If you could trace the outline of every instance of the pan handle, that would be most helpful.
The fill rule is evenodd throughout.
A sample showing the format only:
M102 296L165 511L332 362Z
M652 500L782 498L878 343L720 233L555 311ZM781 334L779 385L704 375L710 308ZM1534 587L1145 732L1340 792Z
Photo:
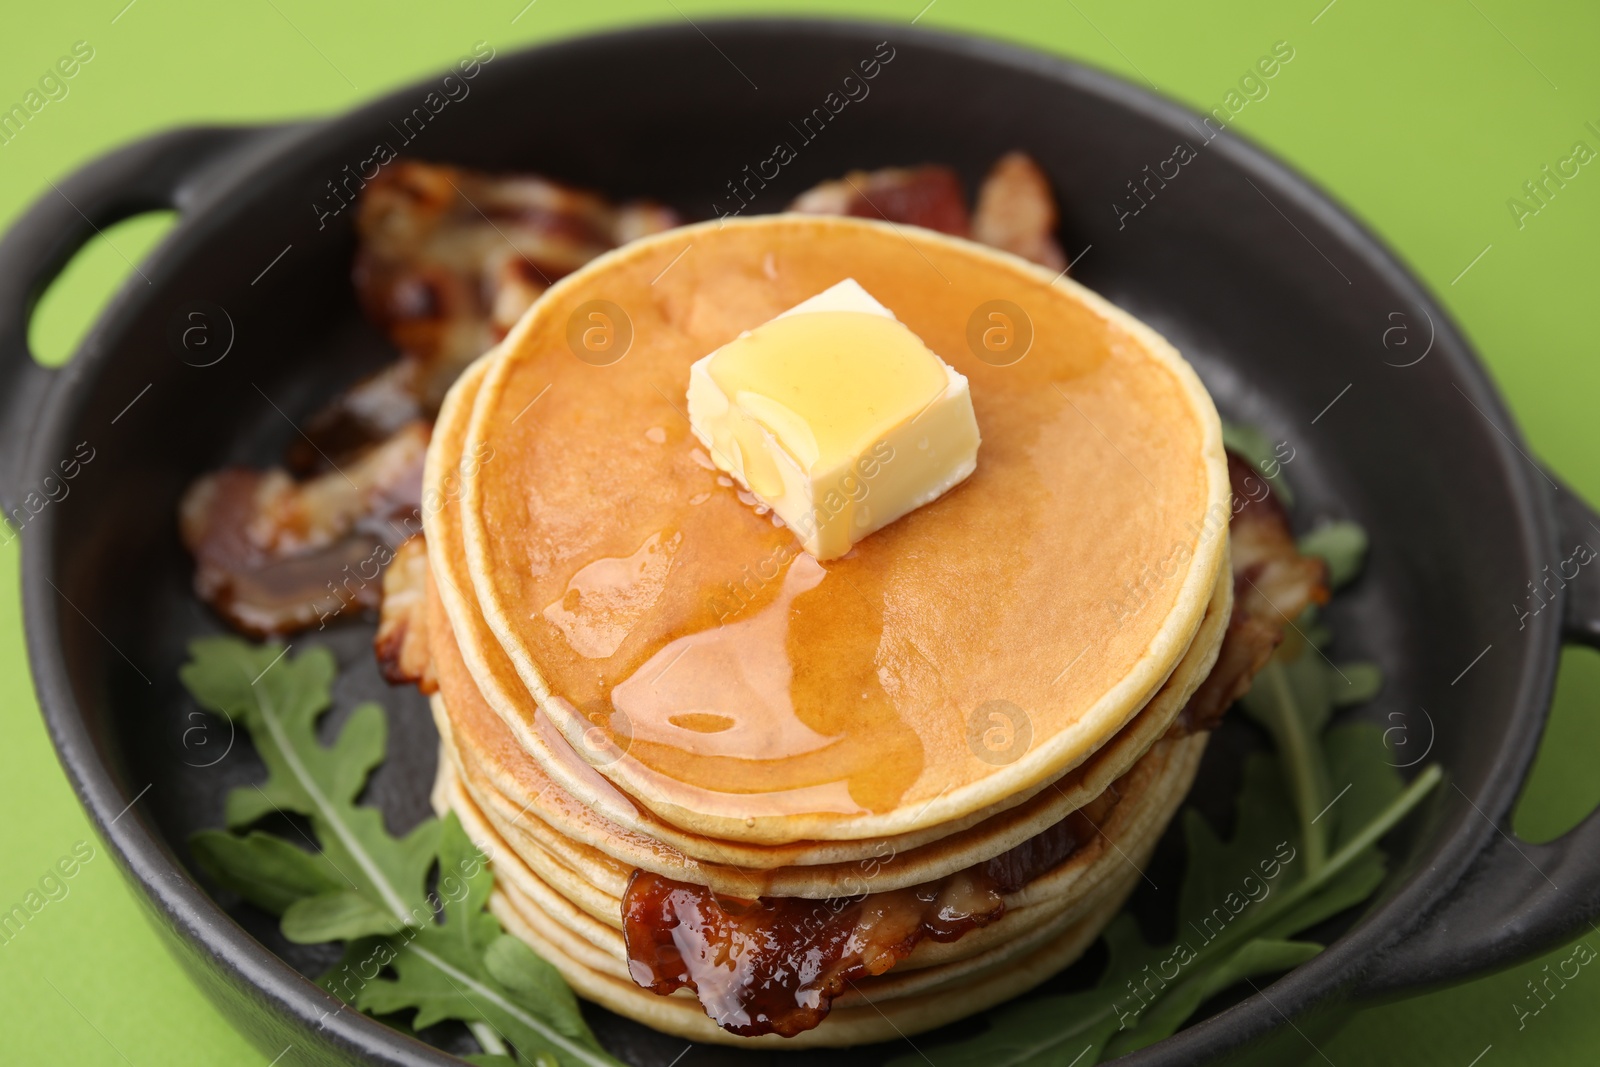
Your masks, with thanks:
M103 228L143 212L165 209L184 210L200 193L198 177L210 164L266 132L260 127L194 127L158 134L117 149L79 168L39 197L17 220L0 241L0 504L6 516L14 515L30 491L23 480L32 468L27 459L35 419L50 391L57 374L37 364L28 346L28 325L41 294L79 249Z
M1554 948L1584 930L1593 930L1600 915L1600 813L1598 809L1562 837L1542 845L1516 839L1507 815L1497 827L1501 831L1468 870L1463 879L1414 932L1377 959L1358 984L1359 996L1381 996L1450 982L1514 964ZM1562 637L1565 643L1600 649L1600 566L1586 567L1562 589ZM1600 550L1600 515L1552 474L1559 487L1553 500L1563 557L1581 542Z

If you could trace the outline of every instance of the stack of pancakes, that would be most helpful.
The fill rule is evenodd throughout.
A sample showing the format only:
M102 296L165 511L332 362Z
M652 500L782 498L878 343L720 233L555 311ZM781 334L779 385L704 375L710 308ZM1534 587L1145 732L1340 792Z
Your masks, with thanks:
M1233 603L1228 558L1229 483L1216 412L1193 372L1159 336L1086 290L1015 258L930 232L850 219L773 216L679 229L623 247L561 281L452 390L435 428L426 469L427 638L442 751L434 804L456 812L496 869L495 913L590 999L661 1030L707 1042L849 1045L911 1034L981 1010L1029 988L1077 957L1118 909L1190 785L1206 739L1179 715L1213 667ZM976 472L962 485L857 544L848 556L821 565L700 451L683 412L690 363L850 275L968 379L983 441ZM994 358L982 331L997 324L1031 337L1021 361Z

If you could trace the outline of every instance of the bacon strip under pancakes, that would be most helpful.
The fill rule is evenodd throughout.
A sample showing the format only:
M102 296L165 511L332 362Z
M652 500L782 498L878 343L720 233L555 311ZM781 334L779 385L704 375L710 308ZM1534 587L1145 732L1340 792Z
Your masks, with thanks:
M383 438L411 419L432 418L447 389L467 363L498 342L547 286L599 255L637 237L674 227L681 221L670 209L644 201L613 204L601 196L531 175L498 175L403 159L383 170L362 192L356 222L359 241L353 280L366 315L404 352L400 361L358 384L310 420L306 433L323 451L336 456L350 447ZM289 458L299 470L316 468L316 450L301 446Z
M623 897L623 928L634 982L662 996L684 987L695 990L707 1014L727 1031L747 1037L775 1033L790 1037L815 1027L830 1013L832 1000L857 979L884 974L910 955L924 939L947 944L1000 919L1007 910L1005 898L1055 868L1095 840L1120 796L1115 782L1089 804L999 856L933 882L852 898L825 900L779 897L746 901L720 896L706 888L636 869Z

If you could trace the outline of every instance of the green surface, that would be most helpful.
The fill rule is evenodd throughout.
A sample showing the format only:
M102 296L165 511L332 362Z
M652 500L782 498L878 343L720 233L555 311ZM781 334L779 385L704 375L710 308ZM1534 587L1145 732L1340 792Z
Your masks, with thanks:
M1013 39L1080 58L1207 109L1218 104L1253 62L1282 39L1296 50L1265 98L1246 106L1232 127L1264 143L1314 178L1387 239L1443 299L1488 362L1537 452L1592 501L1600 498L1591 409L1600 392L1600 367L1591 341L1600 225L1600 166L1587 165L1521 227L1506 202L1581 139L1600 149L1586 121L1600 126L1600 11L1593 4L1460 0L1398 5L1364 0L1131 4L1008 0L858 1L785 7L869 16ZM189 122L270 120L335 112L446 65L484 39L500 50L609 25L751 11L753 4L674 0L345 5L286 0L215 4L111 0L89 4L11 4L0 39L0 102L20 101L41 74L80 40L95 54L13 141L0 147L0 217L8 221L53 181L103 150L150 131ZM167 956L89 830L53 757L27 679L17 601L17 543L0 548L0 708L8 744L0 747L0 908L21 902L83 840L95 853L71 878L46 883L55 896L16 937L0 946L0 1060L20 1064L260 1064L266 1061L216 1017ZM1467 986L1367 1012L1310 1058L1337 1064L1503 1065L1590 1062L1600 1037L1600 979L1584 970L1537 1015L1518 1020L1538 962ZM1565 662L1552 724L1516 821L1534 839L1554 837L1600 800L1592 756L1600 747L1600 658L1572 652ZM45 300L33 333L42 353L65 354L104 297L161 231L160 220L136 220L110 233L114 247L87 251Z

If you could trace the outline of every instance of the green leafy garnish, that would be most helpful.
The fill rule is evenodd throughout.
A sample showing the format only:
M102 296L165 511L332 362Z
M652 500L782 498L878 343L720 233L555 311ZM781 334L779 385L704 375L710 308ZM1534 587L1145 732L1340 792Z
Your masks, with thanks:
M317 740L316 723L329 708L335 661L323 648L292 657L276 646L254 646L231 637L195 640L180 677L200 705L245 726L269 772L265 783L236 789L226 799L226 820L231 832L202 831L190 842L197 862L218 884L280 917L284 937L299 943L345 941L344 959L321 979L321 985L364 1011L384 1015L412 1009L414 1030L451 1018L468 1024L488 1055L473 1058L479 1063L621 1067L599 1044L581 1016L576 999L552 966L503 929L486 907L494 877L454 816L428 820L401 838L388 832L379 809L356 804L370 772L384 757L387 721L376 703L355 708L330 746ZM305 816L321 851L313 852L250 826L272 813Z
M1355 577L1363 567L1369 540L1363 528L1356 523L1345 521L1334 521L1321 526L1300 538L1298 546L1301 554L1322 558L1328 566L1330 587L1338 590Z
M1383 683L1382 672L1376 664L1365 662L1345 663L1337 669L1338 681L1344 684L1335 684L1334 680L1329 680L1330 691L1329 696L1334 708L1347 707L1365 703L1375 698L1382 688Z
M1335 666L1322 651L1327 633L1311 610L1254 682L1240 706L1271 735L1277 755L1253 754L1245 759L1232 839L1223 841L1193 808L1181 816L1188 859L1179 894L1173 942L1150 945L1129 913L1118 916L1104 931L1109 960L1095 986L1080 992L1031 998L991 1011L986 1032L927 1053L942 1067L1083 1067L1144 1047L1176 1032L1206 1000L1238 983L1291 970L1323 950L1320 944L1296 936L1367 900L1384 879L1388 865L1376 843L1425 797L1443 775L1431 765L1407 786L1386 760L1382 729L1364 722L1329 726L1335 709L1368 701L1382 688L1381 671L1368 662ZM1327 559L1335 585L1349 580L1362 566L1367 537L1351 523L1335 523L1308 536L1301 551ZM1229 447L1246 454L1272 451L1258 431L1245 431L1247 448L1238 446L1240 428L1233 427ZM919 1053L893 1059L889 1067L920 1067L927 1062Z

